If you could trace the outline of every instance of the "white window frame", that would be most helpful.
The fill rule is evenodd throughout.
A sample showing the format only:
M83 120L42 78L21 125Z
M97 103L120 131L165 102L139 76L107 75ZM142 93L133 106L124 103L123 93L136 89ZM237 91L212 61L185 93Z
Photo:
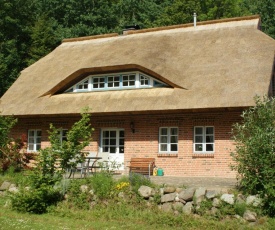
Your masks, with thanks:
M41 145L42 131L41 129L29 129L28 132L28 146L27 150L32 152L36 152L41 149ZM33 149L30 149L29 147L31 143L33 146ZM32 131L34 135L30 135L30 134ZM33 141L31 142L30 139L33 138ZM40 135L38 135L39 133L40 131ZM40 138L40 142L38 141Z
M91 75L82 80L66 90L65 93L87 92L92 91L98 91L117 90L134 89L143 88L164 87L168 86L168 85L148 75L142 73L142 72L137 71L135 72L128 72L105 74L95 75ZM104 87L95 88L94 85L94 80L95 78L102 79L104 79ZM123 80L123 77L127 76L131 76L132 75L136 76L135 77L135 83L134 85L130 85L129 86L130 82L134 83L134 80ZM88 89L79 89L79 85L83 85L83 83L88 80ZM111 81L111 78L116 78L114 77L119 77L119 80L113 81ZM142 81L148 81L148 84L141 84ZM122 84L126 82L128 82L127 86ZM109 83L113 84L109 86ZM116 86L114 86L114 85L116 82ZM103 83L102 81L101 84Z
M67 140L67 135L68 129L60 129L59 133L60 143L63 144L61 143L65 140Z
M100 152L108 152L110 154L115 154L119 153L120 154L124 154L125 146L125 133L124 129L118 128L103 128L105 129L101 129L101 133L100 148L99 147ZM116 132L115 143L114 145L109 144L105 144L104 141L108 139L104 137L103 133L105 132L107 131L111 132L112 131ZM115 147L115 153L109 151L111 146ZM124 135L122 139L120 136L120 131L123 131L124 133ZM104 151L104 146L108 146L109 150L108 151ZM123 139L123 145L120 144L120 140ZM123 151L120 151L120 147L123 146Z
M213 126L194 126L194 132L193 130L194 135L193 140L193 152L196 153L203 153L201 154L210 153L214 153L215 151L215 127ZM206 134L207 127L208 128L213 128L213 134ZM213 136L213 142L207 142L207 136ZM206 150L208 144L213 146L213 150L209 151ZM196 133L196 128L201 128L202 130L202 134L200 134ZM198 146L199 145L203 146L202 147L200 151L196 150L196 146ZM200 142L196 141L196 137L201 137L202 139L202 141Z
M178 149L179 145L178 146L179 138L179 128L177 127L160 127L159 130L159 153L178 153ZM177 142L175 142L171 143L171 137L175 136L177 140ZM172 135L171 129L175 129L177 130L177 134L176 135ZM177 150L175 151L171 150L172 145L176 145L177 146ZM161 131L163 130L161 129L166 129L167 131L167 135L163 135ZM167 146L167 150L162 150L162 145L166 145ZM165 142L161 139L165 139L165 137L167 137L167 141Z

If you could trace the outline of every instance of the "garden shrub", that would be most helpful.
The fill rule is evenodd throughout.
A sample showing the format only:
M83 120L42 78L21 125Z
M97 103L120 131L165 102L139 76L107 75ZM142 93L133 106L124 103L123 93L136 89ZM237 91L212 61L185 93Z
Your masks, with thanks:
M138 194L138 190L142 185L147 186L155 187L154 186L154 185L150 180L150 178L140 174L136 173L130 173L129 178L130 183L132 187L132 190L137 194Z
M256 105L243 112L242 116L243 120L241 123L236 123L233 127L233 139L236 144L236 148L232 155L233 159L237 164L232 165L232 169L238 172L240 179L240 189L249 194L259 194L263 201L264 211L271 216L275 216L275 203L274 199L275 195L275 182L274 184L275 172L274 168L275 166L275 99L273 98L264 97L263 99L256 97L255 99Z
M68 192L67 190L68 199L67 199L70 204L77 208L82 209L89 209L89 204L92 200L93 199L93 195L94 194L90 193L91 188L90 181L87 179L83 180L72 180L69 187ZM87 191L82 191L81 188L82 185L87 185L88 187Z
M21 189L20 192L11 195L11 199L12 209L13 209L20 212L27 212L31 213L40 214L47 212L47 208L52 205L56 205L58 203L57 202L61 201L63 196L61 195L59 191L54 189L52 186L44 185L36 189L31 189L29 190L25 189Z
M105 199L110 198L111 195L113 191L115 182L112 176L112 175L107 172L103 171L101 171L97 173L92 177L90 178L91 182L92 188L99 199Z

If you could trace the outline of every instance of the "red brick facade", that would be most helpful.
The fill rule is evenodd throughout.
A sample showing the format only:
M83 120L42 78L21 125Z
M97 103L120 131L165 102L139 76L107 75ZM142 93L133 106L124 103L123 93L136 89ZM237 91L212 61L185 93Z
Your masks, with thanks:
M231 171L229 166L232 161L230 153L234 148L234 144L231 140L231 134L232 124L241 120L241 111L220 111L216 112L190 112L158 115L154 114L142 115L122 115L98 116L92 115L91 120L92 125L95 129L92 142L86 149L90 151L98 151L100 143L100 133L101 128L119 128L124 129L125 133L124 158L124 164L125 168L124 173L128 172L127 164L132 157L152 157L156 159L156 165L164 170L164 175L170 176L193 177L235 177L235 172ZM37 117L33 118L19 118L18 123L13 132L13 137L24 136L27 142L28 129L38 129L42 130L42 140L41 142L42 148L49 145L48 136L49 123L53 123L55 127L70 128L73 123L79 119L76 117ZM214 153L206 154L193 154L193 147L194 126L214 126L215 144L215 149ZM159 127L178 127L178 153L168 154L159 153ZM131 121L134 124L135 132L133 133L130 126Z

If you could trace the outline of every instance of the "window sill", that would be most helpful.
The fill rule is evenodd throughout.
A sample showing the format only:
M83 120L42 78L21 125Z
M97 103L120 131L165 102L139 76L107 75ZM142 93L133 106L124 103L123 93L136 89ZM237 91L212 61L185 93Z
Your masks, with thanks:
M178 153L159 153L158 152L157 157L178 157Z
M214 153L193 153L192 156L192 158L214 158Z

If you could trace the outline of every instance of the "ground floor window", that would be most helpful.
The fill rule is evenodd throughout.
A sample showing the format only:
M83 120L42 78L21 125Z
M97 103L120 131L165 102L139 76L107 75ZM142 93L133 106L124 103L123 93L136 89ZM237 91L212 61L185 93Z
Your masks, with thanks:
M178 128L176 127L161 127L159 130L159 151L160 153L165 152L177 152L178 150Z
M28 130L28 150L31 151L37 151L41 149L41 134L42 134L41 130L31 129L33 130Z
M214 127L210 126L198 126L194 127L194 152L197 153L205 153L214 152Z
M120 153L124 153L124 130L122 129L103 129L101 132L101 152L107 152L111 154Z

